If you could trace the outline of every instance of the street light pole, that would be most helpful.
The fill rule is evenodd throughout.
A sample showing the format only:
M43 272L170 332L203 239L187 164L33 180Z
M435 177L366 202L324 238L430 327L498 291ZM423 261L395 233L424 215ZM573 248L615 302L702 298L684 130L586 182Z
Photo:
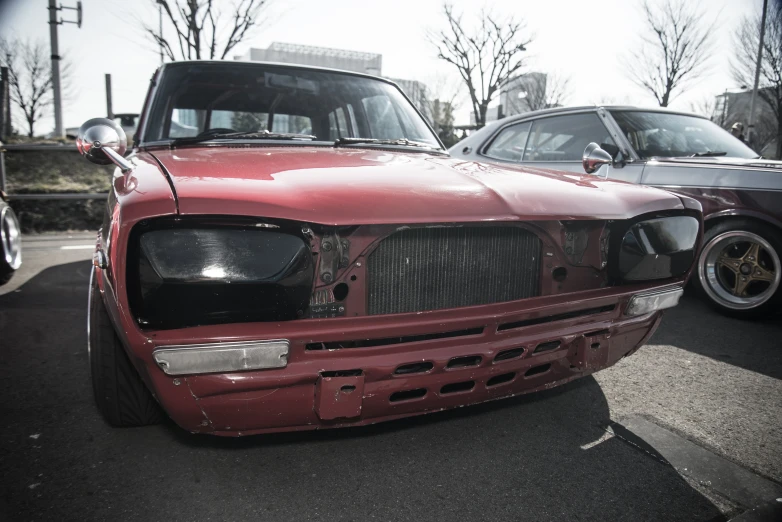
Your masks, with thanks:
M763 49L767 8L768 0L764 0L759 39L759 44L754 82L750 105L750 110L748 118L748 125L746 138L747 142L751 146L751 140L754 129L754 121L756 101L759 82L759 77L763 53Z

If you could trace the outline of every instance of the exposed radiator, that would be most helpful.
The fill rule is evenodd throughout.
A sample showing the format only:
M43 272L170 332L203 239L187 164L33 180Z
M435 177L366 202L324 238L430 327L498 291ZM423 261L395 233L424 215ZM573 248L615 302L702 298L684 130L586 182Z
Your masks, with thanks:
M538 237L529 231L515 227L470 226L466 227L415 228L399 231L384 239L368 259L368 313L372 315L424 311L510 301L537 296L541 243Z

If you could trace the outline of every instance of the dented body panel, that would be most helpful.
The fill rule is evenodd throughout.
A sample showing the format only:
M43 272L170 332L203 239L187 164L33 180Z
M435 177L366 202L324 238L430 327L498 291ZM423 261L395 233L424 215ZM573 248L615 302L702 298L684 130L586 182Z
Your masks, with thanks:
M623 317L629 296L660 283L605 288L604 259L597 248L604 226L598 219L630 217L640 209L664 211L686 207L680 198L661 191L551 172L526 171L520 183L519 173L426 155L402 153L377 164L379 156L395 156L387 151L333 151L258 148L249 151L203 150L139 153L134 160L137 167L130 176L115 175L109 222L100 241L109 258L109 270L98 270L98 282L111 317L133 363L161 405L180 426L192 432L231 435L361 425L506 397L555 386L605 368L638 348L655 330L662 313L638 318ZM252 323L200 326L174 330L144 330L136 321L128 305L126 262L130 230L142 220L188 214L224 216L230 214L340 225L363 224L350 230L349 260L330 285L318 280L313 291L350 281L346 316L271 323ZM512 302L416 313L366 316L366 257L381 239L400 229L400 221L449 224L507 221L532 231L542 240L542 272L547 275L557 266L567 266L571 276L562 281L541 277L539 296ZM163 373L151 355L157 346L283 338L291 341L287 368L174 378ZM447 333L463 329L480 333L360 348L308 349L312 345ZM397 367L423 361L433 365L421 374L395 375ZM471 367L447 368L453 358L478 356L480 362ZM426 389L422 396L390 401L395 393ZM495 363L498 353L520 349L520 356ZM310 244L314 253L321 253L321 237L316 230ZM538 344L558 343L554 349L534 354ZM422 163L430 177L409 174ZM502 324L541 323L498 331ZM450 393L440 391L448 385L470 386ZM591 218L584 221L570 221L566 228L558 219ZM683 286L685 277L663 284ZM570 193L569 200L554 196ZM573 313L584 315L563 319Z
M211 214L221 207L229 208L232 215L259 216L333 225L401 224L452 222L512 221L563 219L624 219L650 211L683 208L679 199L664 192L589 176L532 168L500 167L424 153L375 150L336 149L329 147L267 147L250 146L242 148L210 147L157 150L153 152L170 174L178 196L181 214Z
M107 267L96 269L97 285L117 334L141 378L170 417L187 431L228 436L362 425L487 401L553 387L609 366L638 349L659 325L662 311L631 317L625 313L631 298L645 292L682 288L693 267L664 279L617 284L611 273L611 232L648 217L687 215L700 220L700 207L696 201L660 190L589 176L534 168L502 167L454 159L437 152L363 147L340 148L306 144L238 144L170 146L143 145L129 158L134 168L126 174L116 173L97 247L107 255ZM290 230L303 241L314 263L311 302L290 320L240 321L168 328L152 327L133 307L133 293L138 290L138 231L159 223L171 228L190 223L211 227L233 226L248 230ZM400 313L373 313L369 305L372 255L387 238L408 230L472 229L483 227L500 238L507 228L536 238L517 267L531 275L528 297ZM284 368L179 376L166 375L152 355L160 347L261 340L288 340L290 347ZM461 252L477 252L467 233L462 243L442 242L454 249L437 255L464 257L458 266L465 281L484 267ZM457 295L459 280L446 290ZM493 248L490 240L480 248Z
M565 297L539 297L520 302L443 311L375 317L319 319L273 324L238 324L227 327L206 327L149 333L149 339L134 350L152 379L153 390L173 419L189 431L235 436L256 433L361 425L501 398L553 387L612 365L642 345L658 326L661 313L635 318L622 317L629 298L638 288L592 290ZM182 343L249 340L262 338L288 338L291 342L288 367L281 369L183 377L179 386L156 366L151 355L156 346ZM314 344L353 339L379 339L454 331L470 332L456 337L408 342L363 348L307 349ZM579 317L499 330L504 325L549 318L580 311L592 311ZM396 368L416 362L430 362L433 368L423 373L395 375ZM474 366L448 368L449 361L472 356L481 358ZM391 402L394 393L425 389L425 395ZM472 382L470 390L442 393L443 386ZM498 354L522 348L519 356L497 360ZM558 342L554 349L535 353L537 346ZM509 376L494 386L491 381L499 376ZM340 391L343 386L353 387L348 394Z

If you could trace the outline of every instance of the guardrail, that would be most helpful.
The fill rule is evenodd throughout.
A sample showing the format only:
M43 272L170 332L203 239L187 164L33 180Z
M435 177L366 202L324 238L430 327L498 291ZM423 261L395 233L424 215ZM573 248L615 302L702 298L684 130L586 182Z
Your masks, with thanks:
M109 193L43 193L39 194L7 194L7 197L12 200L79 200L102 199L106 199Z
M7 151L29 152L48 151L52 150L61 151L70 151L77 152L78 150L75 144L1 144L0 150Z
M5 192L6 183L5 180L5 152L29 152L52 151L69 151L78 152L76 145L66 144L59 145L52 143L42 143L38 144L28 143L5 143L0 142L0 190ZM43 199L57 199L55 198L40 198ZM11 193L7 196L11 197ZM25 198L28 199L35 199L33 198Z
M110 189L108 169L86 163L80 156L74 143L61 144L54 143L34 144L28 143L0 144L0 188L8 197L9 203L13 206L22 227L26 232L52 230L83 230L97 228L102 220Z
M6 188L5 159L5 152L23 152L58 151L79 152L75 144L4 144L0 143L0 191L5 192ZM101 199L107 197L107 193L64 193L56 194L7 194L9 199L26 200L70 200Z

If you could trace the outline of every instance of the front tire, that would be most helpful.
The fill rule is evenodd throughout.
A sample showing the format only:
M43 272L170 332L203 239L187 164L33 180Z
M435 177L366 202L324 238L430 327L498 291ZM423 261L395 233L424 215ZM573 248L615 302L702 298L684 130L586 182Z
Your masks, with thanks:
M696 283L714 308L726 315L743 319L758 318L775 313L782 304L782 261L782 233L770 226L755 221L734 219L721 222L709 229L704 236L704 246L698 260Z
M159 423L163 417L163 412L139 376L128 357L120 340L115 332L96 282L91 280L88 331L89 342L88 347L92 384L95 401L99 411L107 422L114 427L136 427ZM93 270L93 278L100 275Z

